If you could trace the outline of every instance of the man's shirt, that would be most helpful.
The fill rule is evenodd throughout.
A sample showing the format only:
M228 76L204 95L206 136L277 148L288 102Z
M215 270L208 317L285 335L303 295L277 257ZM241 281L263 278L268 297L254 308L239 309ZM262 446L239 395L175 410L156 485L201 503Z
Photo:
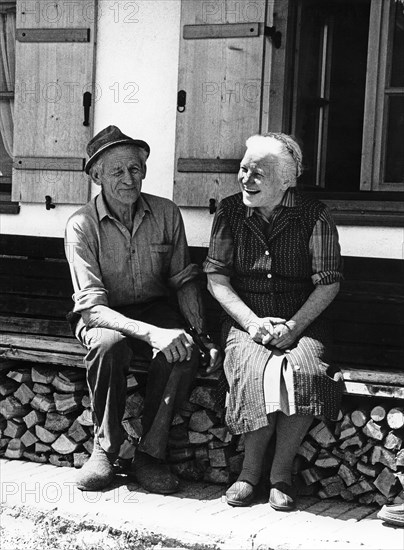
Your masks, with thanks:
M111 215L101 193L72 215L67 223L65 235L65 249L70 268L74 291L74 311L78 312L96 305L104 305L113 308L125 305L148 302L157 298L167 297L172 289L177 289L200 274L200 270L195 264L191 264L182 218L178 207L170 200L142 193L137 202L132 233L122 224Z

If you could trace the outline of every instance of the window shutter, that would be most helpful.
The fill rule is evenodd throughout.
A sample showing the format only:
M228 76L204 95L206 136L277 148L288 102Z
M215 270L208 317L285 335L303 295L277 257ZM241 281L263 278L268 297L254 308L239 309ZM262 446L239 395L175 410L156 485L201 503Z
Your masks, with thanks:
M87 202L89 195L89 181L83 170L85 159L85 147L92 134L94 95L94 80L93 76L96 10L96 0L85 0L73 3L58 1L44 3L17 0L16 84L15 89L14 126L13 201L44 203L47 195L54 204L62 203L81 204Z
M215 201L238 191L236 174L245 149L245 140L252 134L267 130L269 95L270 54L272 50L272 43L269 37L275 31L267 25L272 14L267 14L266 0L252 2L232 2L224 0L216 2L205 2L183 0L181 10L181 29L178 92L176 144L176 165L174 191L174 201L181 206L200 206L207 207Z

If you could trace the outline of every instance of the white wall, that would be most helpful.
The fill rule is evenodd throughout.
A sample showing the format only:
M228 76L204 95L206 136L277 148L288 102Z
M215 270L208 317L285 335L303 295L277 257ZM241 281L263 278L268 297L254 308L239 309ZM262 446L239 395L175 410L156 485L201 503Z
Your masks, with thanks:
M147 177L144 183L144 191L171 198L173 189L175 132L178 56L180 29L180 0L137 0L133 2L117 2L113 0L99 0L99 6L96 75L98 98L95 104L95 133L110 124L117 124L126 134L146 140L151 146ZM403 258L404 229L398 228L339 227L343 255L393 258ZM54 210L46 211L44 205L21 204L20 215L0 215L0 233L62 237L67 218L76 210L75 206L57 206ZM206 210L185 208L183 212L190 246L207 246L213 217ZM92 194L98 193L98 188L93 188Z
M342 252L344 256L357 256L400 259L404 259L404 229L400 228L339 226L338 228ZM208 211L198 210L190 208L182 209L183 215L187 230L188 241L191 246L208 246L209 242L209 237L212 219Z
M111 19L111 7L117 5L117 1L102 0L100 4L102 12L106 14L99 19L98 34L96 79L102 90L102 98L96 103L95 120L95 132L113 123L120 127L123 132L147 141L152 149L148 162L148 172L143 189L148 192L171 198L173 189L175 130L179 40L180 26L180 0L142 0L135 2L122 2L118 4L122 7L120 13L115 10ZM130 11L137 22L124 22ZM135 14L134 5L139 8ZM116 18L118 22L112 22Z
M362 256L383 258L404 259L404 228L394 228L382 227L378 228L368 227L357 227L343 226L338 228L339 232L342 251L345 256Z

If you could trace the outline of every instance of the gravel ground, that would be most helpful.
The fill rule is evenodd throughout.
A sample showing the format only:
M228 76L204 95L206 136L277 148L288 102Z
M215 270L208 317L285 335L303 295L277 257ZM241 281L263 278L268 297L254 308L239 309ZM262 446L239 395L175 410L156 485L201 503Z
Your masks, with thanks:
M129 533L116 530L104 525L98 525L91 522L79 523L50 512L34 512L27 508L3 508L0 513L0 550L159 550L186 550L192 548L192 550L215 550L215 547L202 545L184 547L176 545L176 541L161 540L161 536L145 535L131 532Z

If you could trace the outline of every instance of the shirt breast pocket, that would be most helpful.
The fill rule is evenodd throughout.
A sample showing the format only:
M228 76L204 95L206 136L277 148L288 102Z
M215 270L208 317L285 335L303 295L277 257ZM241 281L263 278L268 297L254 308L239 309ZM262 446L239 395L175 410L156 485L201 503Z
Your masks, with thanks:
M156 274L166 274L169 269L172 255L173 247L171 244L151 244L150 246L153 271Z

